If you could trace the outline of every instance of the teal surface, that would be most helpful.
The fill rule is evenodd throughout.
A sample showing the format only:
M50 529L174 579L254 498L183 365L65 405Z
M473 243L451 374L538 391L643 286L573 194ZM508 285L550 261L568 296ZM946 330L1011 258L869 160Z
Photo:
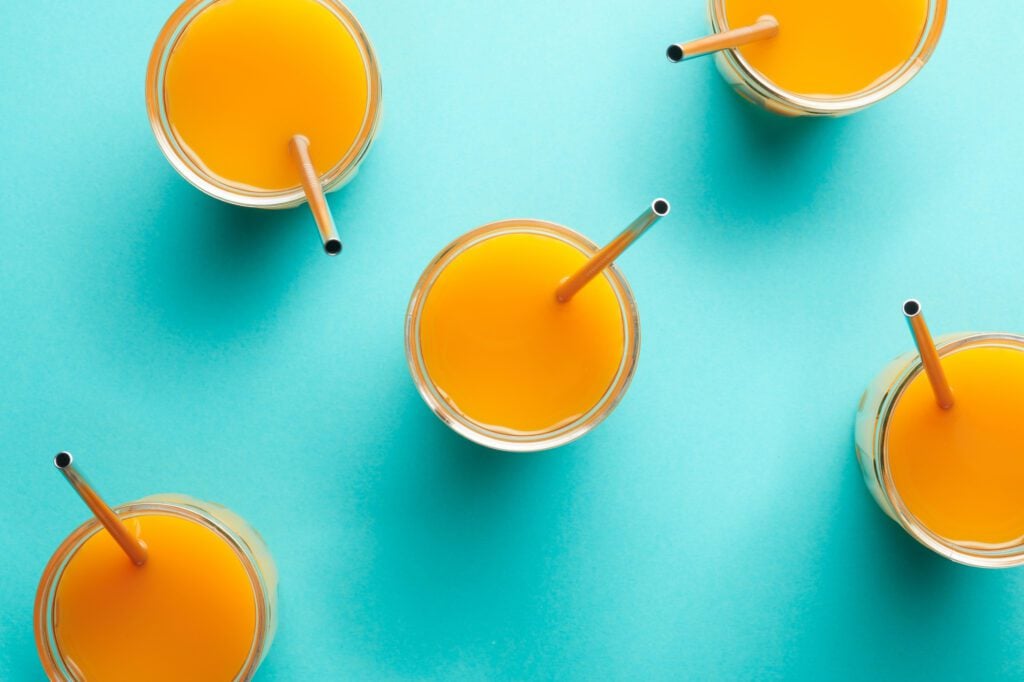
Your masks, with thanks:
M87 513L49 462L56 450L69 449L112 503L170 490L224 502L260 528L274 551L281 575L279 632L258 680L699 679L1020 679L1024 672L1024 571L984 571L956 566L917 546L878 510L861 483L852 448L853 411L861 390L886 361L911 345L899 306L908 295L922 298L933 330L1024 330L1021 217L1023 43L1010 27L1024 24L1024 3L954 3L936 57L903 92L870 110L842 120L781 120L733 96L707 60L670 66L663 47L705 29L703 2L571 0L388 2L352 1L382 60L386 110L379 139L355 181L330 199L347 247L337 260L321 255L308 211L261 212L222 205L182 181L158 151L145 116L143 85L148 49L176 0L73 2L0 2L0 606L0 680L41 680L32 637L32 599L46 558ZM516 456L483 450L450 433L420 401L405 366L402 325L409 294L425 263L450 239L486 221L519 215L557 221L606 241L658 194L671 199L674 211L620 261L641 306L643 345L638 373L622 405L596 432L555 452Z

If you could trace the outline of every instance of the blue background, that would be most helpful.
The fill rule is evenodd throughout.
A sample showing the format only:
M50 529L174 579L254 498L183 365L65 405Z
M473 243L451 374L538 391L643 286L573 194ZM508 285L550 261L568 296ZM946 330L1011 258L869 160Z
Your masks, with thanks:
M142 85L149 49L176 0L84 2L0 2L0 449L0 680L40 680L31 627L33 591L48 556L87 513L49 463L56 450L70 449L112 503L170 490L224 502L262 529L282 573L279 633L258 679L729 679L744 678L1011 679L1024 675L1024 570L993 572L958 567L918 546L878 510L862 485L852 449L852 415L861 390L887 360L911 346L899 306L908 295L922 298L933 330L1024 330L1020 185L1024 143L1020 71L1024 44L1008 27L1024 23L1022 3L954 4L937 54L910 86L871 110L841 120L785 120L763 113L730 93L708 60L670 66L663 47L704 31L704 2L579 0L352 2L382 60L386 108L380 136L355 182L330 199L347 248L338 260L322 256L308 211L262 212L220 205L179 178L157 149L146 118ZM403 316L412 287L425 264L448 240L486 221L523 215L561 222L604 242L659 194L671 199L675 211L620 260L641 308L643 347L637 376L619 410L585 439L553 452L516 456L483 450L450 433L425 407L410 381L403 354Z

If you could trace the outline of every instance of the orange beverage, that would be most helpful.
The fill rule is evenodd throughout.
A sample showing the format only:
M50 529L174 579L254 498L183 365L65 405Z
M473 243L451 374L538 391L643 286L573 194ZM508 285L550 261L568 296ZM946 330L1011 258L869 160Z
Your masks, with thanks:
M883 80L908 62L922 36L928 16L928 0L857 0L835 1L809 0L726 0L725 5L728 26L742 26L755 22L760 15L770 14L780 22L780 32L773 38L751 43L737 48L750 65L784 90L808 95L827 96L845 95L866 89Z
M1016 565L1024 560L1024 339L1010 335L971 334L948 337L938 344L944 371L955 397L955 405L947 410L940 408L915 352L894 362L865 396L858 418L858 453L870 486L885 510L925 544L955 560L974 565Z
M143 567L134 566L109 534L93 519L70 536L50 561L37 595L36 616L37 642L50 679L117 681L142 679L155 682L249 679L267 650L273 635L276 572L262 539L238 517L222 507L180 496L157 496L117 509L127 528L147 545L148 559Z
M308 137L313 165L330 189L350 174L369 146L379 113L380 80L372 50L358 23L343 5L333 0L189 0L171 17L155 47L150 67L151 121L169 159L191 180L195 174L208 183L245 195L289 197L301 191L299 169L289 150L289 140L298 133Z
M894 92L916 74L936 46L944 20L947 0L709 0L713 31L719 32L752 24L762 15L771 15L779 21L778 35L719 53L715 60L725 76L741 94L775 112L792 115L843 114L858 110Z
M1003 347L976 347L949 354L943 359L943 368L956 396L956 405L948 410L938 409L926 376L918 375L905 388L896 403L888 425L888 453L894 484L908 510L933 532L962 544L997 547L1020 544L1024 538L1024 352Z
M562 280L577 271L597 249L593 244L564 227L536 221L520 220L494 224L471 232L444 250L423 276L411 301L407 339L411 367L423 394L438 413L464 435L488 445L506 449L541 449L579 436L604 417L624 391L635 364L638 330L634 302L627 286L617 271L610 267L564 304L555 300L555 289Z

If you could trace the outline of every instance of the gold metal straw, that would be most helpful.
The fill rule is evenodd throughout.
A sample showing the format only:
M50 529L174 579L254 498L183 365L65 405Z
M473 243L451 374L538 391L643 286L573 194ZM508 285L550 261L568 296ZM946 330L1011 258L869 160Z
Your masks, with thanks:
M324 249L327 254L333 256L338 255L343 248L332 216L327 205L322 186L311 159L309 151L310 141L303 135L295 135L290 140L289 147L299 167L302 185L322 239Z
M561 282L555 292L557 300L562 303L566 303L582 288L616 259L628 247L633 243L651 226L670 212L670 205L667 200L660 198L654 200L649 207L611 242L596 253L576 272Z
M54 459L54 463L81 498L135 565L140 566L145 564L148 554L145 544L131 533L114 511L107 505L77 469L73 465L73 456L67 452L59 452Z
M938 404L943 409L951 409L954 404L953 394L943 369L937 349L924 319L919 301L910 298L903 305L903 310L918 349L922 363Z
M754 24L710 35L684 43L673 44L668 48L666 53L669 60L674 63L719 51L724 49L733 48L749 43L773 37L779 33L779 22L773 15L762 15Z

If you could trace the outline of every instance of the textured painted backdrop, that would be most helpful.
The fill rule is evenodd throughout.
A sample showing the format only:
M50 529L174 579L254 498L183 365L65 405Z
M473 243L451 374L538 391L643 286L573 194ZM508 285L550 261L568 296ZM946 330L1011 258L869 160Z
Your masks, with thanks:
M877 510L861 483L852 448L852 417L859 393L884 362L911 345L899 305L910 294L924 300L934 330L1024 330L1020 182L1023 154L1020 36L991 28L1024 24L1024 3L1004 1L976 8L956 2L935 58L907 89L871 110L842 120L781 120L735 98L707 60L672 66L663 57L665 44L703 31L705 8L700 2L579 0L351 2L381 56L386 110L380 135L357 180L331 199L347 248L339 259L324 258L306 210L266 213L220 205L179 179L156 148L144 111L143 83L148 50L176 1L8 2L0 8L0 679L39 680L30 605L48 555L86 513L49 463L57 449L71 449L111 502L173 490L223 502L249 518L268 538L281 572L279 633L258 679L734 679L738 678L1019 679L1024 673L1024 571L987 572L955 566L920 548ZM555 452L515 456L482 450L452 435L422 404L404 366L402 327L406 301L423 266L451 238L486 221L519 215L554 220L606 241L657 194L671 198L675 211L620 261L642 309L643 346L637 379L616 413L585 439Z

